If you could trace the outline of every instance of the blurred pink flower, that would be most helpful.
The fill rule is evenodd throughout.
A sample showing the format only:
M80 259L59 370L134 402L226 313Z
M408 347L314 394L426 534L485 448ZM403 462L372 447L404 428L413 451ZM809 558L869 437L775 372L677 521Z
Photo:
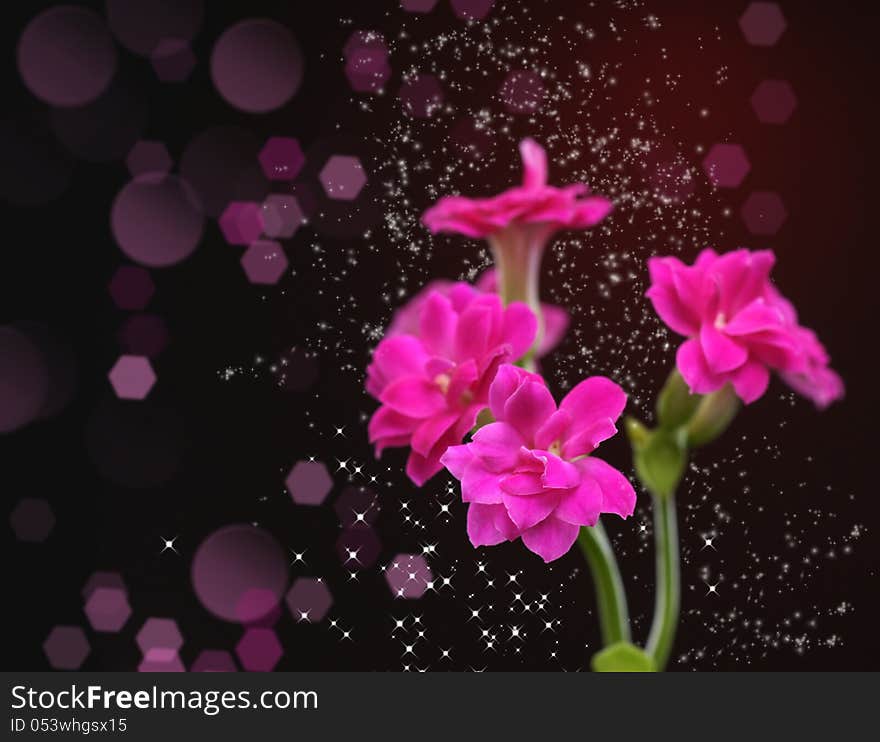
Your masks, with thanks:
M534 314L523 303L515 302L504 308L498 295L478 293L470 284L458 283L444 292L432 290L422 300L418 315L406 318L418 322L418 330L410 334L395 334L385 337L377 347L367 373L366 390L382 403L368 425L370 441L376 444L377 457L385 447L411 446L406 473L417 485L421 485L441 469L440 458L449 446L458 443L474 427L478 413L487 406L488 390L499 364L517 360L525 354L534 341L537 323Z
M405 305L396 312L385 336L400 334L419 334L419 319L427 298L432 291L437 291L451 298L458 307L471 300L476 293L497 293L497 274L495 269L488 269L478 277L475 286L443 280L435 280L428 284ZM562 307L544 303L541 307L545 328L544 334L536 353L538 358L545 356L561 342L569 325L569 315ZM453 288L455 295L451 296Z
M618 385L604 377L591 377L578 384L562 401L558 408L540 376L508 364L500 367L489 391L489 404L496 421L479 429L468 444L451 446L440 460L462 484L462 499L469 504L467 519L468 536L474 546L493 545L521 537L525 546L548 562L564 556L576 539L581 526L594 526L602 512L628 517L633 511L637 495L625 475L591 454L600 443L616 433L615 423L626 403L626 395Z
M559 188L547 185L547 160L545 150L531 138L526 138L519 145L525 173L522 185L514 187L497 196L486 198L469 198L461 196L445 196L424 213L423 221L432 232L453 232L476 238L487 238L511 226L535 225L544 236L542 243L555 231L565 228L580 229L595 226L612 210L612 204L607 198L587 195L588 187L580 184Z
M709 248L700 253L692 267L673 257L653 257L648 262L652 284L647 293L661 319L674 331L689 338L678 348L676 365L693 393L708 394L731 382L738 396L747 404L763 396L769 383L770 370L777 370L791 386L815 400L822 407L842 394L842 384L836 374L827 367L828 359L822 346L810 331L798 326L794 308L773 286L768 277L776 259L772 251L739 249L719 256Z
M497 268L497 289L504 302L523 301L535 312L539 319L535 351L545 346L544 335L559 328L549 326L553 318L542 318L539 290L540 265L545 246L556 232L562 229L581 229L594 226L603 220L612 209L612 203L604 197L588 195L589 189L582 183L559 188L547 184L547 159L545 150L532 139L528 138L519 143L524 172L522 184L491 198L469 198L461 196L445 196L423 214L423 222L433 232L453 232L476 238L484 238L489 242Z

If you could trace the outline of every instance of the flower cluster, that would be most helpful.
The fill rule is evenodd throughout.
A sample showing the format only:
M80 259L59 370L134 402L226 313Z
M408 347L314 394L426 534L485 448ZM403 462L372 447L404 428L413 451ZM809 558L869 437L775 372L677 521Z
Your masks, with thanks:
M367 427L378 457L387 447L408 447L407 475L420 486L444 468L461 483L462 500L468 504L467 532L474 547L518 540L548 562L569 551L582 527L595 527L601 514L632 515L637 495L626 476L592 454L600 443L617 433L616 423L626 404L626 395L614 381L596 375L580 382L557 405L543 378L530 369L562 340L570 319L563 308L541 303L538 290L541 255L551 236L560 229L595 227L611 210L611 203L580 185L558 188L548 185L545 150L528 138L520 146L524 169L523 184L489 199L446 196L423 215L431 231L449 231L488 240L497 264L474 283L433 281L396 313L367 370L366 390L381 403ZM771 285L770 272L775 260L772 252L739 250L722 255L705 249L691 266L674 257L654 257L647 262L652 284L647 294L661 318L675 332L686 337L677 353L677 366L692 394L709 394L729 385L744 402L751 403L765 393L772 370L822 408L844 394L841 379L828 367L828 354L813 332L799 325L793 306Z

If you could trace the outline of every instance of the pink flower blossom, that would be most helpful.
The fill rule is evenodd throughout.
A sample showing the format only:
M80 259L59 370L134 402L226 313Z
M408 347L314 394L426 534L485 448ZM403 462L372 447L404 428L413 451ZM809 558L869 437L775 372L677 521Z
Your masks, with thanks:
M796 311L793 305L772 286L768 286L767 293L768 300L779 308L790 327L800 360L797 368L781 373L781 378L796 391L814 402L818 409L825 409L833 402L844 397L845 389L842 379L829 365L830 359L825 347L811 329L799 325Z
M515 302L504 308L498 295L480 293L468 284L461 283L452 285L446 292L432 291L424 297L418 316L418 331L413 334L394 334L383 339L377 347L367 373L367 391L380 401L381 405L368 424L370 441L376 444L377 457L385 447L411 446L406 474L420 486L441 469L440 458L449 446L458 443L474 427L478 413L487 406L489 387L500 364L521 358L533 343L537 324L534 314L523 303Z
M526 138L519 145L525 173L522 184L491 198L469 198L461 196L445 196L424 213L423 221L432 232L451 232L488 240L498 270L497 289L504 302L523 301L535 312L539 320L535 351L545 346L544 335L551 332L550 319L542 317L539 290L540 266L544 249L554 234L561 229L582 229L594 226L603 220L612 209L612 203L602 196L590 196L586 184L577 184L559 188L547 184L547 159L545 150L533 140Z
M495 269L488 269L479 276L474 286L445 280L435 280L428 284L405 305L397 311L385 336L400 334L418 334L421 313L428 297L433 290L450 297L456 307L468 302L478 293L497 293L497 274ZM535 354L540 358L546 355L561 342L569 325L569 315L562 307L544 303L541 307L545 328L544 334Z
M496 421L480 428L468 444L451 446L440 460L461 483L463 500L469 504L467 519L468 534L473 546L490 545L521 538L526 547L549 562L565 554L576 539L581 526L594 526L602 513L614 513L626 518L633 513L636 495L625 475L591 454L599 444L616 433L615 423L626 403L626 395L618 385L605 377L592 377L581 382L557 405L540 376L510 365L502 365L489 389L489 404Z
M773 251L740 249L719 256L709 248L700 253L692 267L673 257L655 257L648 260L652 284L647 293L660 317L674 331L689 338L677 350L677 367L693 393L708 394L731 382L738 396L747 404L763 396L769 383L770 370L777 370L788 384L823 406L842 395L842 381L828 366L827 353L812 332L799 326L794 308L771 283L769 276L775 261Z
M531 138L526 138L519 144L524 170L523 183L497 196L486 198L469 198L461 196L445 196L424 214L423 221L432 232L453 232L476 238L487 238L511 226L536 225L549 237L555 231L565 228L580 229L595 226L612 210L612 203L606 198L595 196L586 196L588 189L586 185L578 184L560 188L547 185L548 166L545 150Z

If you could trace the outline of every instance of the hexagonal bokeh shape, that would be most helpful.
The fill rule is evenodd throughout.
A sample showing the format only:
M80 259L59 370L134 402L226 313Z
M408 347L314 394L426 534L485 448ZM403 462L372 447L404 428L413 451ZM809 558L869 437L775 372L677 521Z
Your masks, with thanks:
M305 223L305 216L296 197L282 194L271 194L264 201L262 207L262 220L264 232L268 237L277 238L292 238L301 225Z
M235 652L245 670L255 672L268 672L274 669L283 655L283 649L274 631L268 628L253 627L247 629L235 648Z
M183 82L188 79L197 62L195 55L188 41L180 39L167 38L160 40L151 55L151 63L158 78L164 82Z
M169 618L151 617L146 620L136 635L136 642L145 655L152 649L162 649L178 651L183 643L183 638L175 621Z
M261 166L267 178L278 181L291 181L296 178L303 166L305 158L299 142L296 138L288 137L270 137L258 154L258 158Z
M142 659L138 667L138 672L185 672L185 668L176 650L170 648L154 647L145 651Z
M424 594L433 580L433 574L423 555L416 554L398 554L387 567L385 571L386 580L393 594L397 597L408 599L418 599Z
M43 644L43 649L51 667L58 670L78 670L82 665L90 651L90 646L84 631L79 626L70 626L60 625L52 629Z
M218 223L227 243L234 245L248 245L259 238L263 231L262 214L262 205L255 202L247 202L235 201L229 203L219 218Z
M296 579L285 598L287 605L294 620L318 623L325 618L333 602L332 595L324 582L315 578L300 577Z
M784 223L787 217L787 211L782 200L779 195L771 191L756 191L751 193L743 205L741 213L747 228L753 235L768 236L776 234Z
M23 498L16 504L10 515L10 524L17 539L21 541L33 543L42 543L48 538L55 524L55 517L51 507L46 500L39 498Z
M123 589L111 587L99 587L92 592L85 604L84 610L91 626L95 631L106 632L119 632L130 617L132 612L127 596L127 592Z
M720 143L712 146L712 147L703 161L703 168L708 178L716 187L729 188L736 188L742 183L751 168L750 163L743 147L737 144Z
M367 178L360 161L357 157L344 155L332 155L319 173L319 177L325 192L329 198L348 201L356 199L367 182Z
M487 17L494 4L495 0L451 0L452 9L456 16L464 20L481 20Z
M241 264L249 281L254 284L269 285L277 284L288 268L289 263L282 247L278 242L266 240L259 240L252 243L241 257Z
M383 89L390 78L392 73L387 48L375 46L364 46L354 49L346 58L345 73L351 87L355 92L375 93Z
M205 649L200 652L193 664L191 668L191 672L237 672L238 669L233 658L230 653L224 650L219 650Z
M295 464L285 481L286 486L296 504L315 506L321 505L332 489L333 482L324 463L316 461L300 461Z
M111 279L108 288L111 297L118 308L131 311L144 309L154 295L155 285L149 272L143 267L131 265L123 265L118 268Z
M752 107L760 121L764 123L775 124L783 124L790 118L797 104L796 96L790 84L784 80L765 80L758 85L750 100Z
M436 6L439 0L400 0L401 9L411 13L420 13L422 14L431 12Z
M116 394L120 399L135 400L144 400L155 384L157 377L148 358L142 356L124 355L117 360L107 376Z
M758 46L773 46L780 38L786 27L786 21L778 4L774 2L751 2L739 20L739 24L747 43Z
M387 46L383 34L374 30L355 30L350 34L343 47L343 56L348 57L358 50L364 48L385 50L387 53Z
M147 140L140 140L133 146L126 159L126 164L130 174L134 177L147 174L164 174L170 171L173 163L166 147L163 142Z
M119 573L106 571L96 571L87 580L81 592L84 602L87 602L94 591L100 588L113 588L128 592L123 578Z

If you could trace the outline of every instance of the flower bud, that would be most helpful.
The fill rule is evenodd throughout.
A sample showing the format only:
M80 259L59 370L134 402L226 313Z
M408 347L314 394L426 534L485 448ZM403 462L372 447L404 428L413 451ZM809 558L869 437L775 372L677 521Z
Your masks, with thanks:
M680 427L689 421L700 403L701 397L692 392L677 369L673 369L657 398L656 411L660 426L670 430Z
M686 427L686 442L689 447L697 447L705 445L715 440L724 432L738 412L741 404L732 385L728 384L718 390L702 397L696 410Z

